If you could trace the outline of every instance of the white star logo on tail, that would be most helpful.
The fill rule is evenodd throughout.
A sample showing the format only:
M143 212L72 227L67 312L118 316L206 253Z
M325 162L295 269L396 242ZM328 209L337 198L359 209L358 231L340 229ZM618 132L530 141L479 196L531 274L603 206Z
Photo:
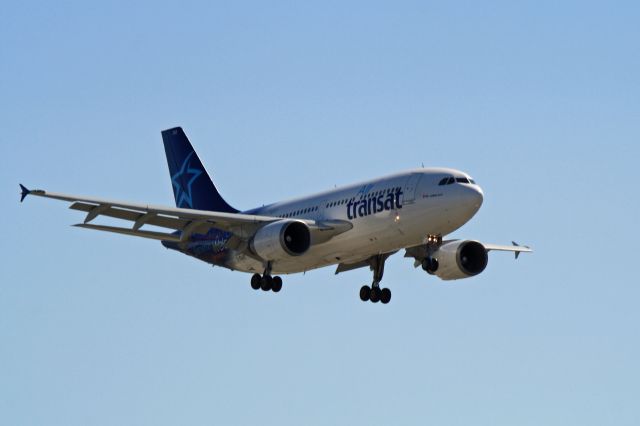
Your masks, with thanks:
M202 170L193 168L190 167L190 161L195 152L193 150L185 159L180 169L176 174L172 176L172 180L175 190L176 204L177 202L178 207L186 207L193 208L192 199L192 184L203 172ZM188 176L192 176L187 181Z

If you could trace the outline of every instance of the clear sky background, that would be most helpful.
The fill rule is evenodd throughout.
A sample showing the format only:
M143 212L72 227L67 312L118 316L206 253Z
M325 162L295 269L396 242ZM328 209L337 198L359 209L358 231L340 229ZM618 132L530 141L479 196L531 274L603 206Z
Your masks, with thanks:
M638 160L640 153L640 7L637 2L548 1L522 2L147 2L20 2L3 2L0 32L0 180L3 234L0 249L0 425L327 425L605 425L640 425L640 326ZM469 172L486 191L482 210L453 236L509 245L512 239L536 249L515 262L510 254L491 253L487 270L476 278L446 283L425 274L399 253L388 261L384 284L394 290L391 304L360 303L357 290L372 279L365 269L334 276L334 267L286 277L281 294L254 292L247 275L216 268L163 248L158 242L70 228L84 218L61 202L33 198L19 204L18 183L55 191L169 205L174 201L159 131L182 125L221 191L232 205L243 209L421 165L454 167Z

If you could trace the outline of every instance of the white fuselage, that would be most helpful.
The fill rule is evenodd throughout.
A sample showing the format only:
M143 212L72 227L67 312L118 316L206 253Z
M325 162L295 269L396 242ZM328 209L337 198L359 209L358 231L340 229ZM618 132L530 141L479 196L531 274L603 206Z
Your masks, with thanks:
M287 218L311 219L319 222L335 220L349 221L353 225L352 229L321 244L312 244L309 250L302 255L274 262L272 268L274 273L283 274L300 272L338 263L355 263L377 254L387 253L422 244L427 235L447 235L465 224L479 209L483 200L482 190L467 174L453 169L434 168L412 170L344 187L305 197L277 203L251 210L246 213ZM237 251L228 262L230 268L247 272L262 272L265 265L254 258ZM452 178L456 181L442 184L447 178Z

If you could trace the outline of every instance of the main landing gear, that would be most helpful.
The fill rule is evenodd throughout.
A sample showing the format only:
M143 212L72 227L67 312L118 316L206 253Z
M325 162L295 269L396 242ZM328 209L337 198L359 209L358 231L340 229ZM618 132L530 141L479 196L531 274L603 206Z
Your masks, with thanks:
M370 301L374 303L380 302L387 305L391 299L391 291L387 288L380 288L380 282L382 279L384 271L384 264L388 255L375 255L369 260L370 266L374 275L371 287L366 285L360 289L360 298L363 302Z
M251 287L255 290L261 289L266 292L270 290L275 293L279 292L282 288L282 280L279 276L271 277L271 262L268 262L263 275L258 274L254 274L251 279Z

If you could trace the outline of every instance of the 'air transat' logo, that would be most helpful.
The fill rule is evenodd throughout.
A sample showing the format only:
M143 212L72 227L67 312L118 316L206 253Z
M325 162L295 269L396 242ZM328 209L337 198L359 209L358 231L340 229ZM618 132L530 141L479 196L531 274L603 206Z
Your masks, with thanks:
M354 219L358 217L363 217L380 212L397 209L401 209L402 205L400 201L400 196L404 193L400 187L374 196L367 196L366 194L370 188L363 187L359 193L363 193L363 198L357 201L353 201L349 200L347 204L347 211L348 219Z
M176 174L172 176L172 181L175 193L176 203L178 207L186 207L193 208L192 193L192 185L194 182L203 172L202 170L190 167L190 161L195 152L193 150L185 159L180 169ZM188 176L192 176L189 179Z

